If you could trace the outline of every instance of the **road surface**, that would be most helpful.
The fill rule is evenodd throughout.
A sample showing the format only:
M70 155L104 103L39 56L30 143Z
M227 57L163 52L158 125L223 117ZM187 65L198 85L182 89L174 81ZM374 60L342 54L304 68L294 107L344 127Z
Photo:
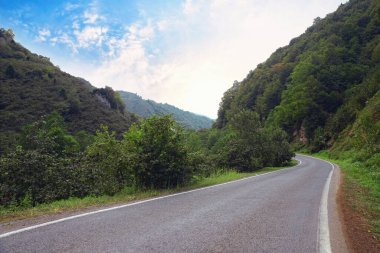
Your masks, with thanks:
M130 205L120 208L91 214L10 234L0 235L0 252L195 252L319 252L324 250L320 245L326 238L326 220L322 217L325 204L321 199L332 168L331 164L312 158L298 155L297 159L302 162L298 166L234 182ZM327 236L327 248L327 253L330 249Z

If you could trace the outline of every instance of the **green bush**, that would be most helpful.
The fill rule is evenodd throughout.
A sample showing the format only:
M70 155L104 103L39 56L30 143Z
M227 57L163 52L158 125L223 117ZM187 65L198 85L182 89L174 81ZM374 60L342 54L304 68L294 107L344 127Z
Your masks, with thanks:
M130 162L130 155L126 149L123 142L116 139L115 132L110 132L106 126L102 126L100 130L97 131L92 144L87 147L85 154L85 166L91 168L94 172L94 176L101 175L101 180L96 183L96 190L97 194L114 194L119 191L124 187L133 185L133 180Z
M173 187L187 183L191 180L192 171L188 163L188 155L184 145L183 134L182 128L169 116L165 116L160 118L154 116L145 120L140 124L133 125L129 131L124 136L126 142L126 146L131 155L132 163L131 165L137 187L152 188L166 188Z

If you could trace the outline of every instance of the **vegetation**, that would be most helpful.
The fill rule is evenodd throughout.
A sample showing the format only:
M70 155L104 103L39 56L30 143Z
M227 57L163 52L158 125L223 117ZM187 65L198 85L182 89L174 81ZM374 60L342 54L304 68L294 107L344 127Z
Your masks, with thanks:
M282 167L274 167L264 168L258 171L247 173L242 173L232 170L219 170L215 173L207 177L203 177L193 181L192 183L184 187L168 189L143 189L143 190L131 187L126 187L116 194L111 196L107 195L97 196L89 196L82 198L77 198L73 197L44 204L38 205L34 207L16 206L0 207L0 222L20 218L25 218L57 213L65 211L73 211L94 206L121 203L125 203L131 201L145 199L151 197L161 196L173 193L214 185L244 178L278 170L287 167L293 166L297 164L297 161L293 160L290 163Z
M0 43L0 76L2 84L0 92L0 145L3 153L0 158L0 198L1 210L12 210L25 207L37 207L60 199L65 204L78 198L93 199L117 199L125 193L148 193L190 186L210 180L217 175L230 175L233 171L249 173L268 166L279 166L289 163L293 155L289 142L295 150L303 149L312 152L329 149L329 156L337 160L347 174L347 184L358 185L368 194L363 196L365 209L371 214L369 218L378 234L380 166L380 2L373 0L352 0L324 19L317 18L312 26L301 36L292 40L288 46L279 49L265 62L249 73L243 81L235 83L225 94L221 102L218 116L213 129L185 130L169 116L159 117L155 116L130 124L137 119L125 111L122 101L123 93L119 96L109 88L95 90L86 82L63 73L43 57L34 55L13 41L13 32L1 30Z
M162 116L166 115L170 115L180 124L184 127L190 129L198 130L211 128L214 121L206 117L199 115L186 111L184 111L173 106L168 104L158 103L152 100L145 100L139 96L133 93L123 91L119 91L120 96L126 105L128 111L132 112L143 118L147 118L153 115Z
M340 136L347 136L342 132L357 121L360 113L380 89L380 50L380 25L379 2L372 0L352 0L345 4L340 6L337 11L322 19L316 19L313 25L301 36L292 40L288 46L278 49L265 63L259 64L255 70L250 72L243 81L235 83L225 94L221 102L215 127L220 128L225 127L229 120L229 115L239 110L246 109L256 112L264 125L280 127L287 132L292 142L308 148L314 152L323 149L332 147L336 143Z
M124 110L124 106L113 90L109 88L101 89L95 89L85 80L71 76L52 64L48 58L34 54L15 42L12 30L0 29L0 146L0 154L15 143L22 126L37 121L42 117L55 111L63 116L69 132L76 133L82 130L94 134L101 124L105 124L118 133L126 131L132 123L137 120L136 116Z
M268 166L281 166L289 163L292 156L285 132L276 127L268 128L261 124L257 114L247 110L242 110L231 116L231 122L222 130L214 129L197 131L185 129L170 116L154 116L138 121L136 116L127 112L121 96L109 87L95 89L87 82L64 73L50 63L49 59L33 54L15 42L13 33L9 30L0 29L0 36L1 93L0 106L0 206L2 210L28 209L61 200L107 196L118 196L126 191L136 193L193 186L198 182L217 175L235 175L235 171L242 172L253 172Z
M218 133L220 130L197 132L187 132L181 127L169 116L159 118L154 116L143 121L136 123L119 139L114 131L110 131L105 125L100 128L94 136L83 132L79 135L72 135L67 131L64 119L59 113L55 112L36 122L23 127L18 144L0 157L0 205L7 207L32 207L57 200L74 197L97 196L107 195L112 196L128 188L137 190L168 189L188 185L223 170L255 171L265 166L276 166L288 163L292 157L283 133L278 130L270 133L256 126L257 138L261 138L263 143L256 141L250 144L249 150L240 151L244 144L245 138L252 132L241 126L238 130L230 129L226 135ZM281 155L264 156L265 152L270 152L270 146L264 144L264 140L271 141L276 146L283 146L279 150ZM235 136L232 140L223 136ZM242 157L234 160L230 156ZM256 120L253 114L252 122ZM248 158L248 163L242 158ZM197 141L199 145L193 145Z
M278 49L266 62L259 64L255 70L249 72L246 78L240 82L235 82L231 88L226 91L221 102L217 120L214 126L219 129L224 129L234 123L237 112L247 110L256 114L260 124L268 128L277 127L285 130L294 150L301 150L313 153L322 151L323 157L336 160L346 174L346 183L345 190L347 194L357 196L358 203L351 202L352 206L360 204L359 211L367 217L373 226L372 232L379 238L380 150L380 2L375 0L352 0L338 8L337 12L327 15L324 19L316 18L313 25L307 29L305 33L291 41L289 45Z
M380 157L379 152L377 155L369 157L364 152L350 151L341 152L339 153L322 151L314 155L321 158L329 160L339 165L339 166L343 171L345 175L344 188L346 196L348 195L351 199L346 200L355 211L363 214L366 219L369 220L371 227L370 232L380 241Z
M357 118L353 124L348 126L342 133L333 147L327 152L323 151L318 153L317 155L324 158L332 160L339 165L345 174L345 192L351 196L349 204L358 212L363 214L369 221L372 226L371 232L380 242L380 138L380 92L377 92L366 104L363 110L359 112Z

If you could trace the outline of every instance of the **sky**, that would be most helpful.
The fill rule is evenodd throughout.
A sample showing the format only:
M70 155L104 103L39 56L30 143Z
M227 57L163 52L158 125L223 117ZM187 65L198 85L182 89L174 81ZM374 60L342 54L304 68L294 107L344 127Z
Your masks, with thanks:
M123 90L136 93L144 98L171 104L183 109L215 119L223 93L230 88L235 80L240 81L260 63L265 61L277 48L287 45L291 39L300 35L311 25L316 17L322 17L336 10L340 4L348 0L108 0L54 1L0 0L0 27L13 29L17 41L33 52L47 57L64 71L87 80L97 87L109 86L116 90Z

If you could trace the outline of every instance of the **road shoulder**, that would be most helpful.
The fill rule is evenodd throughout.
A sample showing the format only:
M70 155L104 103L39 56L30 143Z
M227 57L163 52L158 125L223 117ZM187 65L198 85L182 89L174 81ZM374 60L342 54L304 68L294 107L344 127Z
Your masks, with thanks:
M348 237L347 232L346 223L344 222L344 218L342 210L342 187L343 177L342 173L340 169L336 164L332 177L330 188L329 197L328 207L329 219L330 220L329 225L331 245L332 252L339 253L354 252L349 249Z
M367 219L360 213L352 208L352 205L355 204L355 197L352 191L361 189L355 189L355 187L350 187L350 189L345 189L344 178L344 173L341 173L340 186L338 190L337 197L337 201L338 209L341 220L342 226L348 247L350 253L361 253L380 252L380 243L369 233L370 229L370 226Z

